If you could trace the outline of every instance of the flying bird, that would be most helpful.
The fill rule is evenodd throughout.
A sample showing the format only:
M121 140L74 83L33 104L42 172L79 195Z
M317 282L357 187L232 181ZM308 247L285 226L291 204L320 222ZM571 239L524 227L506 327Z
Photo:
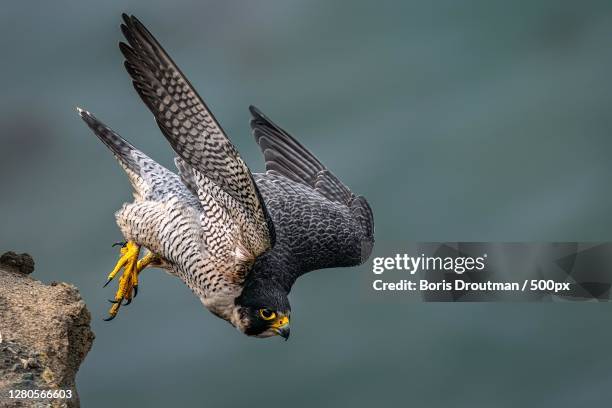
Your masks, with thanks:
M159 43L137 18L124 14L121 28L126 40L119 44L135 89L154 116L160 129L176 153L177 174L157 163L87 111L77 108L81 117L113 154L126 173L133 189L134 201L123 205L114 215L125 241L121 243L120 258L108 277L107 284L121 271L119 283L107 321L114 318L122 305L129 304L138 293L139 273L147 267L159 267L180 278L200 299L206 308L247 335L256 337L289 336L291 310L288 295L296 279L307 272L324 268L354 266L362 263L370 256L374 241L373 213L365 198L354 194L305 147L256 108L250 107L252 133L265 158L266 173L252 173L207 106Z

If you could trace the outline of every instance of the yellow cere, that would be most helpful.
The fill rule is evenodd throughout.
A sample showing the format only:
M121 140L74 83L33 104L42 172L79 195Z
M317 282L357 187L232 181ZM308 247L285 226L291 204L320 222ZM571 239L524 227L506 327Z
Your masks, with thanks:
M289 323L289 318L286 316L280 316L271 326L271 327L276 328L281 328L287 326Z

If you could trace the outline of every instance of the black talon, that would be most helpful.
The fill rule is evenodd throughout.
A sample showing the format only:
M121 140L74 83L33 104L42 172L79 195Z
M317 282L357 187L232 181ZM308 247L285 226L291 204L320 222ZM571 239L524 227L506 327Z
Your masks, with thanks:
M112 316L107 317L109 318L103 319L105 321L109 321L113 320L116 316L116 315L114 316L110 315Z
M103 286L103 288L107 286L112 280L112 278L108 279L107 281Z
M122 305L126 306L131 304L132 300L133 299L127 299L127 301Z
M127 245L127 241L119 241L121 242L116 242L112 244L112 247L120 246L123 247Z
M134 288L133 298L135 298L137 296L138 292L138 285L134 285L133 290Z
M107 301L113 304L115 304L119 302L116 300L107 299L109 300Z

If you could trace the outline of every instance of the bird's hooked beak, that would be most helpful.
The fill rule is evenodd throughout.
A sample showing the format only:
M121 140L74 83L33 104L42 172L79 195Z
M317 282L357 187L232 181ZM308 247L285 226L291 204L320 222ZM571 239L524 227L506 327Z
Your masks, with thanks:
M271 327L276 334L282 337L286 340L288 340L290 333L289 316L281 315L272 323Z

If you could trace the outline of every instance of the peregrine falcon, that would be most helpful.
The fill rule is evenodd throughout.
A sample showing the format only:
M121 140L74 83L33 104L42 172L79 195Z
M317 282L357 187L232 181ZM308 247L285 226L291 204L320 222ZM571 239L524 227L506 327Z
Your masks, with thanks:
M117 223L125 239L120 250L120 258L108 277L107 284L121 271L118 287L107 321L115 317L121 305L129 304L137 293L140 272L147 267L159 267L180 278L200 299L206 308L247 335L256 337L289 336L290 305L287 296L297 278L307 272L324 268L354 266L362 263L370 256L374 241L373 213L365 198L354 194L299 142L254 107L250 107L252 133L265 158L266 173L252 173L207 106L159 43L137 18L124 14L121 28L127 42L119 44L135 89L154 116L160 129L178 156L175 160L178 175L158 164L88 112L77 107L81 117L113 154L127 174L133 189L134 201L126 204L115 214ZM139 260L141 249L147 254Z

